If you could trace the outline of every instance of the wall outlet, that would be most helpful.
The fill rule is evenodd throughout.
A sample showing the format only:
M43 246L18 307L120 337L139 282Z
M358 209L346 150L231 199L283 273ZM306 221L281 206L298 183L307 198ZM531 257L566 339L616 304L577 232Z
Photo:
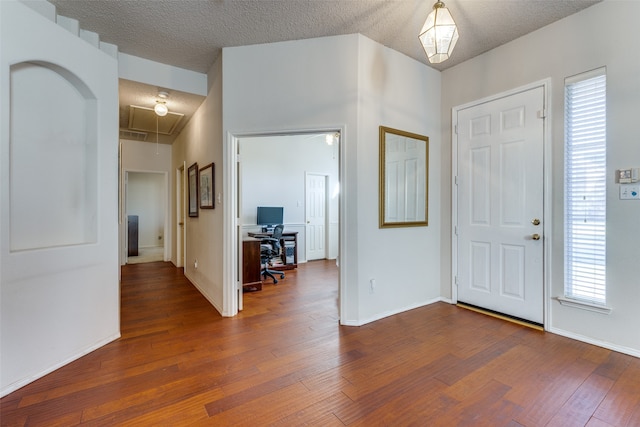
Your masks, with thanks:
M370 278L370 288L369 293L372 294L375 292L376 282L376 280L372 278L371 280Z
M629 185L622 184L620 187L620 200L640 200L640 185Z
M198 267L198 261L199 260L195 259L194 264L194 268L197 269Z

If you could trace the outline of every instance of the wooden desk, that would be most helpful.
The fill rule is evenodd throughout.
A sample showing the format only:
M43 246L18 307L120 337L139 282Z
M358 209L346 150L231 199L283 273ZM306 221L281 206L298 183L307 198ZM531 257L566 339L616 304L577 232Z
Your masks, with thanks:
M297 268L297 238L298 232L291 232L283 231L280 243L281 245L281 255L282 265L274 265L272 268L275 270L289 270ZM294 241L293 252L293 263L286 263L286 249L285 242L290 241ZM258 239L266 237L272 237L272 232L248 232L248 237L253 237Z
M249 237L244 239L242 243L243 265L242 273L243 285L243 291L247 291L262 290L261 270L260 249L261 240Z

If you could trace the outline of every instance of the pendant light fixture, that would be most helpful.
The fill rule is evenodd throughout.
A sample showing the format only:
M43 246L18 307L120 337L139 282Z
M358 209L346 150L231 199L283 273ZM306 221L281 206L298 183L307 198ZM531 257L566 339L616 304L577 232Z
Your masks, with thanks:
M457 27L448 9L442 1L438 1L433 5L433 10L428 16L422 29L419 34L419 39L424 49L430 63L437 64L449 59L458 39L458 32Z

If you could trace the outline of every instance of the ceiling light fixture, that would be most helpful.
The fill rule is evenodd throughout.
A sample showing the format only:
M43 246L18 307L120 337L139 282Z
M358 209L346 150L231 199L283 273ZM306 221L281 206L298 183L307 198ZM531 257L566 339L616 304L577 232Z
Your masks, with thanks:
M159 116L166 116L168 113L168 108L165 103L158 101L154 107L154 112Z
M164 91L160 91L159 93L158 91L158 97L162 99L161 100L157 100L155 106L154 105L154 110L157 115L162 117L167 115L168 113L168 108L165 101L168 97L168 93Z
M428 16L422 29L419 34L419 39L424 49L430 63L437 64L449 59L455 46L459 36L457 27L448 9L442 1L438 1L433 5L433 10Z

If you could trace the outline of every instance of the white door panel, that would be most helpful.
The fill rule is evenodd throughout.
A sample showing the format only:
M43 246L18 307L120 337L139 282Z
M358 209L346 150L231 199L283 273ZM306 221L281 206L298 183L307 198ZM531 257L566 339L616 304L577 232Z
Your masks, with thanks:
M326 177L323 175L307 174L306 179L306 234L305 238L306 244L306 258L308 261L318 259L324 259L326 256Z
M537 116L544 106L543 87L539 87L487 102L458 111L458 301L467 303L539 323L543 322L543 241L532 239L534 233L542 235L543 193L543 149L544 121ZM533 225L533 219L540 219L540 225Z

